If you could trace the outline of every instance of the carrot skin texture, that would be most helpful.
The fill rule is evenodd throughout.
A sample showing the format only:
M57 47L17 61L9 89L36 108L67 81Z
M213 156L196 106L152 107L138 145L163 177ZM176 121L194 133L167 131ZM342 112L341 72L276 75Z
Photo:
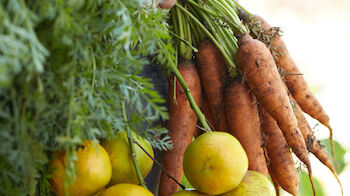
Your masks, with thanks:
M213 127L215 123L215 119L211 111L210 106L208 102L208 100L206 96L205 97L205 93L202 93L202 100L200 108L202 112L205 115L206 119L207 123L208 121L209 127L210 125L213 129Z
M258 101L262 106L277 122L291 148L298 158L309 168L311 167L305 142L301 133L298 127L298 122L293 112L288 95L284 87L283 81L281 79L275 63L271 54L264 44L256 39L252 39L249 35L245 34L239 38L239 48L237 52L237 62L244 78Z
M183 173L183 159L184 153L188 145L191 143L193 135L196 129L197 117L193 110L191 109L190 104L183 89L178 81L176 83L176 104L173 99L174 77L171 77L169 92L169 119L166 125L173 144L173 148L165 152L163 156L163 167L175 178L179 181L181 181ZM197 104L199 104L202 95L199 75L195 65L189 61L179 62L178 69L186 82ZM168 196L178 191L179 186L163 172L160 177L159 196Z
M269 173L274 186L276 192L276 196L279 196L280 194L280 186L277 179L274 174L270 171L270 167L269 169Z
M271 53L274 54L276 64L284 70L285 74L284 79L287 86L290 92L303 111L308 114L312 117L317 120L328 128L330 133L330 139L332 151L332 155L334 158L334 152L333 131L330 125L329 117L317 99L310 90L308 85L304 79L303 75L299 74L300 72L296 64L289 53L285 44L282 38L277 34L276 30L271 27L262 17L254 15L253 20L260 22L262 30L268 35L273 36L273 37L270 41L269 45ZM244 22L247 23L251 21L248 15L241 13L240 15Z
M274 53L280 53L275 60L277 65L283 69L287 74L284 76L285 82L290 92L301 108L301 109L312 117L316 119L321 123L327 127L331 129L329 121L329 117L326 113L321 105L317 99L312 93L302 75L292 75L296 73L301 73L293 59L291 57L284 42L280 36L276 35L271 41L271 50L275 50ZM259 16L254 17L262 24L262 28L267 32L273 33L277 34L271 29L271 26Z
M293 97L289 94L290 95L290 99L294 104L294 108L296 116L297 116L298 122L299 127L304 138L308 149L311 153L315 155L316 158L320 161L332 172L338 183L341 189L342 194L343 190L342 185L336 173L335 169L332 164L331 160L327 153L324 149L320 144L316 137L314 135L312 130L307 121L307 120L304 115L302 110Z
M203 88L209 104L211 112L215 120L214 122L214 126L216 130L227 131L228 126L227 121L224 114L223 104L223 94L225 83L226 72L224 64L224 60L220 52L216 46L208 39L204 39L201 43L198 49L196 56L198 63L198 68Z
M291 100L294 104L294 109L298 120L298 124L302 134L305 140L305 142L309 151L315 155L319 160L333 172L335 172L334 168L332 164L331 160L328 156L328 155L320 144L319 142L314 135L311 128L308 123L300 107L293 98L294 97L290 97Z
M201 102L200 107L201 112L203 113L205 117L207 122L212 129L215 130L214 125L214 123L215 121L210 109L208 101L204 93L203 93L202 94L202 98ZM195 131L194 136L195 138L199 136L203 133L204 133L204 130L201 130L198 126ZM203 92L203 89L202 91Z
M226 87L224 99L224 106L226 115L230 129L230 133L236 137L240 142L247 154L248 155L249 165L248 169L256 171L268 177L269 174L266 163L260 129L260 123L256 99L249 91L245 84L237 80L231 83Z
M292 195L296 196L298 192L299 182L299 178L296 170L294 165L294 161L292 156L289 150L288 144L284 137L282 132L278 126L275 120L260 106L259 111L261 122L261 129L263 133L266 144L265 148L266 148L268 160L268 166L270 171L276 179L281 187Z

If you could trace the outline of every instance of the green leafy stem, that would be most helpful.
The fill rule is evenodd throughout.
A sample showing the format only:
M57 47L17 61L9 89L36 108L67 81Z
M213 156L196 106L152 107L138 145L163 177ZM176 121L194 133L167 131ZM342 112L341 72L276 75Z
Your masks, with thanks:
M145 187L147 190L147 187L142 176L139 165L138 165L136 157L136 152L134 144L134 139L132 136L130 127L127 124L126 128L126 132L130 149L131 153L131 156L134 168L135 169L138 180L141 186ZM125 100L126 102L125 98L122 102L122 111L125 123L126 122L128 121L125 106Z

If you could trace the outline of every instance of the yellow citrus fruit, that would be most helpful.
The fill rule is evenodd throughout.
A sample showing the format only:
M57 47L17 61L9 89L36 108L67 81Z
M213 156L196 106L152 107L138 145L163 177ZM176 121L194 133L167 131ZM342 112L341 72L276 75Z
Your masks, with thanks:
M77 161L75 162L76 178L72 184L70 185L68 190L70 196L81 196L90 195L96 192L108 184L112 174L111 163L108 155L104 148L100 145L91 141L84 141L82 145L76 150ZM62 153L57 154L51 164L51 168L53 168L51 183L54 193L59 196L64 196L65 194L64 188L65 172L65 152L60 152Z
M117 133L116 137L113 140L105 141L102 144L105 148L110 157L111 161L112 169L112 177L109 185L112 185L122 183L129 183L138 184L139 182L132 162L131 153L127 136L125 131ZM143 177L146 177L152 168L153 164L153 160L149 157L147 155L140 147L135 144L136 156L137 162L140 168L141 173ZM132 133L134 139L154 158L154 153L152 147L148 141L138 136L134 133Z
M121 183L110 187L100 195L103 196L153 196L153 194L147 189L143 187L138 185L125 183Z
M188 180L195 189L203 193L215 195L224 193L231 190L237 186L244 176L248 168L248 158L243 148L237 139L228 133L214 131L216 132L208 132L196 138L188 147L185 152L183 164L184 168L184 172Z
M183 190L178 192L177 192L171 195L172 196L206 196L205 194L192 190Z
M255 195L264 196L275 196L276 192L272 183L263 175L258 172L249 170L248 171L239 185L232 190L222 195L225 196L257 196Z
M104 187L103 188L99 190L99 191L92 195L95 196L101 196L101 194L108 188Z

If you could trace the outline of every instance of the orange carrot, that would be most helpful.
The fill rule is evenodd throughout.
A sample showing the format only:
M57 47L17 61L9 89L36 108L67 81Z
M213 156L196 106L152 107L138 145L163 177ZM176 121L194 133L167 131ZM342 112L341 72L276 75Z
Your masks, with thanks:
M181 181L183 173L183 159L184 153L188 145L191 143L194 132L196 129L197 117L193 110L191 109L190 104L179 82L176 82L176 104L173 99L174 87L174 81L171 79L169 91L169 119L167 122L167 128L173 144L173 148L163 153L163 168L168 171L170 175L178 181ZM185 61L178 64L178 69L186 82L197 104L199 104L202 95L199 75L195 65L189 61ZM159 189L159 196L168 196L178 191L179 186L163 172L161 175Z
M256 100L254 96L248 92L247 86L236 79L233 83L231 83L226 87L224 97L224 106L226 115L231 132L240 142L247 154L249 162L249 166L248 169L256 171L268 177L268 171L262 145L262 140L260 130L260 126L259 117Z
M279 196L280 194L280 189L279 191L280 187L280 186L276 177L275 178L275 174L273 174L270 170L270 168L267 169L269 169L269 173L274 186L276 192L276 196Z
M214 130L215 128L213 127L214 123L214 118L210 110L210 107L206 97L204 93L202 93L202 98L201 102L200 109L206 118L206 120L210 127ZM197 125L197 128L194 134L194 136L195 138L202 134L203 132L203 130L199 127Z
M200 108L203 114L205 115L207 123L212 127L214 126L215 119L210 109L210 105L209 105L207 97L206 98L205 93L202 94L202 99L201 106Z
M211 112L215 119L214 126L217 130L226 131L228 127L223 110L223 93L225 82L225 75L226 73L224 64L224 60L220 52L214 44L210 40L206 39L201 42L198 51L196 55L198 63L198 68L203 88L209 104Z
M328 155L327 153L320 144L319 140L317 140L313 133L313 132L306 119L300 107L290 94L290 99L294 104L294 109L296 116L298 120L298 125L305 140L305 142L309 151L313 154L327 167L328 167L335 177L340 186L341 190L342 194L343 193L343 189L340 181L332 164L331 160Z
M312 175L311 166L305 142L298 126L298 122L294 114L286 91L282 80L279 74L277 67L271 54L267 47L261 42L259 40L253 39L247 34L240 36L238 43L239 47L237 54L237 61L240 69L245 80L259 102L263 107L277 122L291 148L296 155L306 166L311 177ZM314 189L312 177L310 180Z
M317 120L328 128L330 132L330 140L333 159L334 157L334 151L333 132L329 122L329 117L317 99L313 94L309 88L301 73L296 64L290 55L284 42L276 30L269 25L264 19L259 16L254 16L253 20L260 22L263 33L267 35L273 37L267 43L270 49L272 54L274 54L276 64L285 72L284 76L285 82L290 92L303 111L311 116ZM244 14L241 14L242 18L246 22L250 21L248 16Z
M288 144L284 137L282 132L273 118L259 105L259 111L261 123L261 131L262 129L264 139L266 142L265 148L266 148L268 160L268 167L271 173L272 173L271 177L273 177L277 180L279 185L285 190L291 194L295 196L298 194L299 178L297 172L295 168L293 159L291 154L289 150Z

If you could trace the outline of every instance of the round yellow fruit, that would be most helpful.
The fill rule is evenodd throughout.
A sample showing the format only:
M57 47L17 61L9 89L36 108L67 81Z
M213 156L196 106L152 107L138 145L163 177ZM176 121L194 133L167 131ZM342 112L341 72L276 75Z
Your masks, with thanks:
M116 137L113 140L105 141L102 144L106 150L109 155L111 160L112 170L112 177L109 185L112 185L122 183L129 183L138 184L139 182L132 162L131 153L127 136L125 131L117 133ZM153 165L153 160L149 157L147 155L140 147L135 144L136 156L137 162L140 168L141 174L145 178L151 170ZM132 133L134 139L154 158L154 153L152 147L148 141L142 138L137 136L136 134Z
M249 170L248 171L241 182L237 187L230 191L222 195L225 196L257 196L255 195L264 196L275 196L276 192L273 185L269 180L268 178L258 172Z
M153 194L147 189L141 186L133 184L122 183L110 187L100 195L103 196L153 196Z
M90 195L96 192L106 186L111 178L112 171L111 164L109 157L107 153L104 148L100 145L91 141L84 141L82 145L76 150L77 161L75 162L76 178L73 183L69 186L68 190L70 196L81 196ZM62 153L57 154L51 164L51 168L53 169L51 183L54 193L59 196L64 196L65 194L64 188L65 164L65 152L60 152Z
M184 172L188 180L195 189L203 193L215 195L224 193L231 190L237 186L244 176L248 168L248 158L243 148L237 139L228 133L215 131L213 132L208 132L196 138L188 147L185 152L183 164L184 168Z
M171 195L172 196L206 196L205 194L192 190L183 190L178 192L177 192Z
M103 188L99 190L99 191L92 195L93 196L101 196L101 194L108 188L104 187Z

